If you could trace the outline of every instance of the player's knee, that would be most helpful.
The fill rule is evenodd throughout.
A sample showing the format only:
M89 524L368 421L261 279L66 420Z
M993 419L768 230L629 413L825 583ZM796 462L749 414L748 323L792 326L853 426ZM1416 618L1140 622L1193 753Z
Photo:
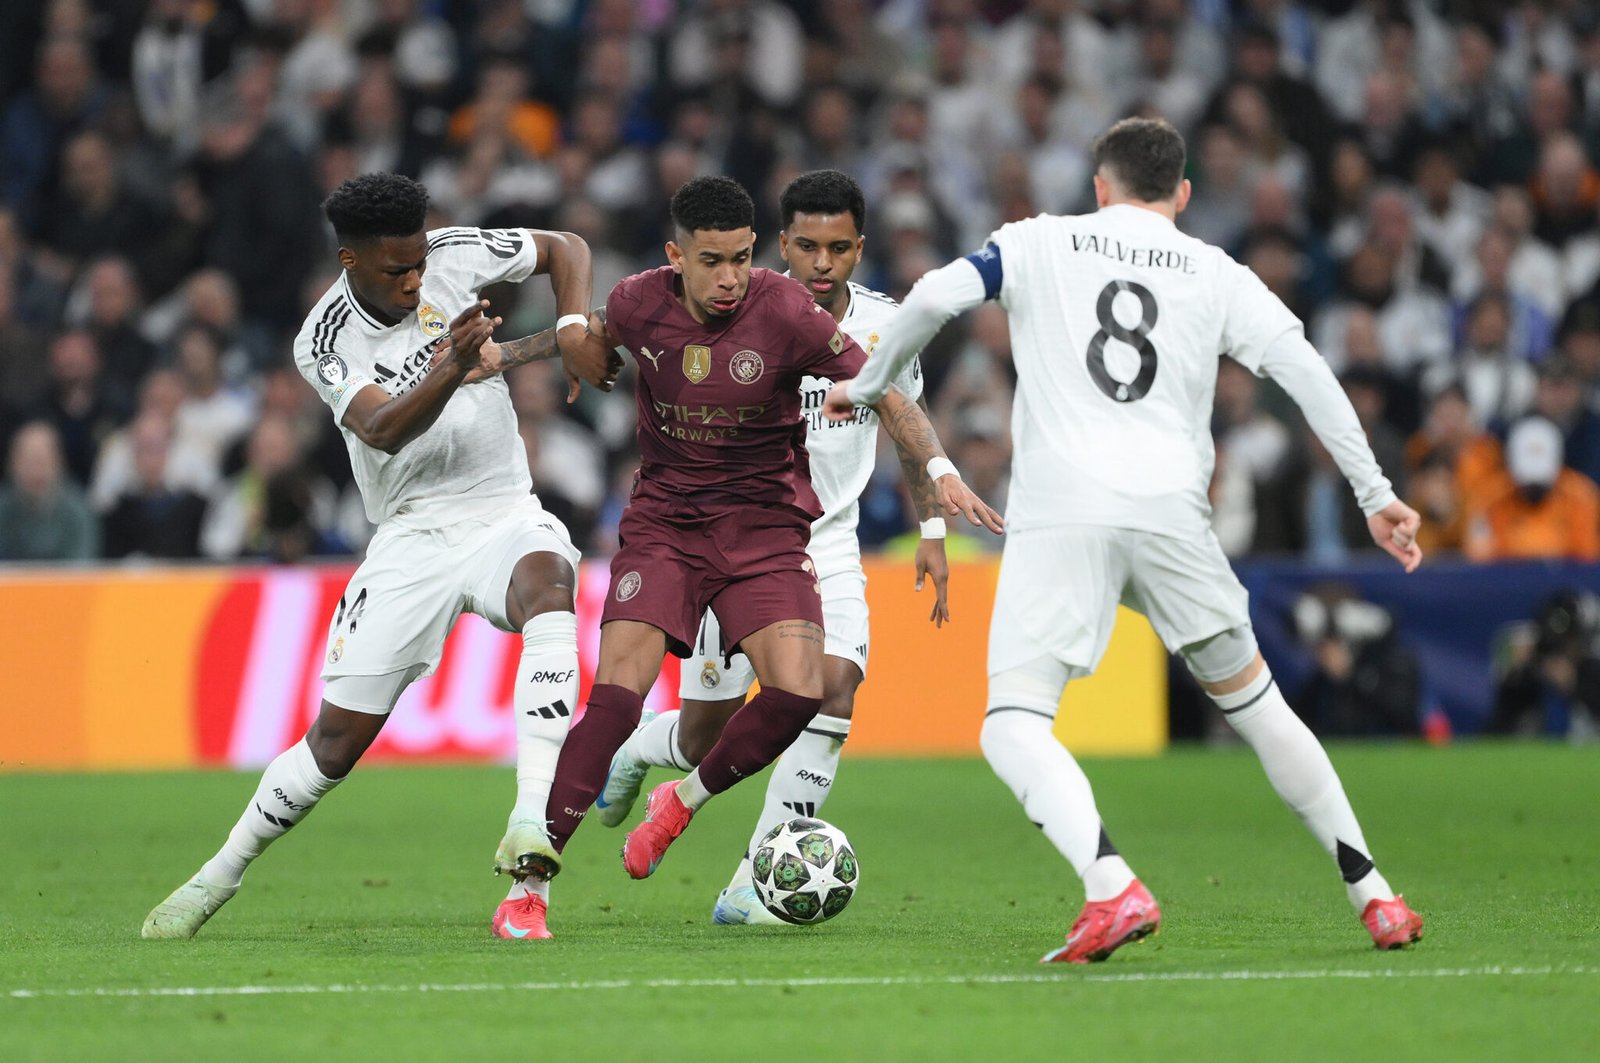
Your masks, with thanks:
M570 613L575 612L575 604L571 588L559 586L547 586L523 597L523 612L528 620L543 614L561 612Z
M1183 647L1182 654L1189 669L1198 681L1205 685L1225 683L1243 675L1257 658L1258 646L1251 626L1246 624L1230 629L1208 639Z
M716 742L721 733L721 719L714 722L710 720L694 721L680 719L677 737L678 751L691 766L698 766Z
M571 567L564 558L550 552L537 552L523 557L514 568L507 590L507 615L520 626L537 615L550 612L575 612L574 594L575 580Z
M843 690L831 690L825 691L821 701L820 715L846 720L852 719L855 696L855 690L852 688Z
M327 778L339 780L350 773L370 743L349 729L327 724L322 717L307 731L306 740L316 762L318 770Z
M1035 710L1002 707L988 711L979 734L980 748L986 760L993 764L1006 763L1008 755L1027 748L1044 737L1050 737L1053 730L1053 719Z

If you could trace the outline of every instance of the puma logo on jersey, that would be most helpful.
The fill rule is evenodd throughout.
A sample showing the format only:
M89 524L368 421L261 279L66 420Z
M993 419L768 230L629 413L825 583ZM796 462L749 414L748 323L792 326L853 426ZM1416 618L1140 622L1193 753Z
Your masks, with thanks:
M639 351L641 356L648 359L654 369L659 369L659 359L665 351L652 353L647 347L640 346Z

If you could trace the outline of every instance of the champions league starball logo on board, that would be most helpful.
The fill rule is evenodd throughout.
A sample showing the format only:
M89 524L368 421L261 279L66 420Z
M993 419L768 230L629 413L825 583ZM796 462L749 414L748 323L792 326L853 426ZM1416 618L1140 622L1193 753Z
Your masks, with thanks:
M736 381L742 384L749 385L760 379L764 372L764 362L759 354L750 350L741 350L734 355L730 361L730 371Z
M630 571L621 577L617 586L616 597L619 602L626 602L633 598L638 592L642 584L642 578L637 571Z

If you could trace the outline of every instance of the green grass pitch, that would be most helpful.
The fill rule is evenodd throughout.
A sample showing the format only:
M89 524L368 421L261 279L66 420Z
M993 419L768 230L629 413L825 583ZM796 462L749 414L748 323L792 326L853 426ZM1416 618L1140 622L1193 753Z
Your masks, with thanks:
M1094 967L1039 967L1036 957L1057 943L1082 899L1076 880L980 760L848 761L826 815L852 837L863 865L862 890L838 921L816 928L717 928L709 907L738 858L764 783L757 779L707 807L650 881L627 880L616 856L622 833L587 825L554 885L553 942L493 941L486 923L505 886L487 872L512 791L508 768L362 769L254 867L240 893L193 942L141 942L142 916L214 850L252 788L254 776L217 773L90 776L0 776L0 1059L306 1060L511 1058L593 1060L1099 1060L1600 1060L1600 748L1477 744L1439 751L1415 746L1339 746L1332 750L1383 869L1427 919L1425 942L1409 952L1377 954L1349 910L1331 864L1276 799L1248 751L1179 750L1159 759L1087 763L1112 835L1166 909L1164 931Z

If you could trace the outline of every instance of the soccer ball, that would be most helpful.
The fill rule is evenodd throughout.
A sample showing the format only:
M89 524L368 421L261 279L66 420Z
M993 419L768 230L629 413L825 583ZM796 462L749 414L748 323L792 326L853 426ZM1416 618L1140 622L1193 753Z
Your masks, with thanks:
M859 883L859 866L853 849L843 832L822 820L801 817L776 826L761 839L752 858L753 886L766 909L785 922L800 925L820 923L839 915L849 903Z

